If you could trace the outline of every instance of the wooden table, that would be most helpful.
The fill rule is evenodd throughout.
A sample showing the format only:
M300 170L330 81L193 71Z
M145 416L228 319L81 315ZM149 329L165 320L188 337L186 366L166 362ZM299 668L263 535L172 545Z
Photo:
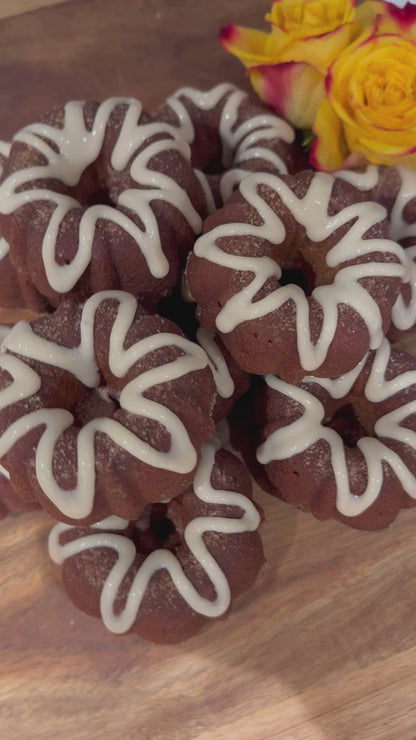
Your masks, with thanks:
M228 620L215 623L181 646L153 646L132 635L119 638L107 633L101 623L76 611L62 591L58 568L49 563L45 548L50 521L41 513L10 518L0 524L1 600L0 635L0 736L11 740L82 739L164 740L215 739L264 740L268 738L328 740L416 738L416 534L416 510L404 512L386 532L374 533L356 532L333 522L321 523L259 492L258 498L266 513L263 535L268 563L252 592L238 599ZM245 85L240 65L218 47L218 28L230 21L256 26L269 3L250 0L124 0L120 4L112 0L1 0L0 11L0 138L6 138L40 111L67 99L129 94L141 98L150 109L182 83L205 87L226 79Z

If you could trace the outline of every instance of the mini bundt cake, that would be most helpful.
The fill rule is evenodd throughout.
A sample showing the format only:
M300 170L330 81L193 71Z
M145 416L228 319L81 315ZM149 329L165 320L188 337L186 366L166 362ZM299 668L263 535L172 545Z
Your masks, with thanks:
M369 351L379 346L390 325L392 310L408 272L408 261L402 247L388 238L389 226L384 207L372 202L361 203L353 186L327 174L304 171L292 176L276 176L265 173L248 174L224 207L205 220L203 236L198 238L188 261L186 275L189 292L198 305L198 317L203 327L216 331L237 363L248 372L261 374L274 373L291 382L298 382L307 372L324 377L335 377L352 369Z
M203 445L200 462L192 485L179 496L166 504L149 504L136 522L130 522L114 517L90 527L56 524L49 538L49 551L54 562L63 563L63 580L66 591L76 606L88 614L101 618L108 629L117 633L133 631L150 640L163 643L179 642L196 633L208 619L222 616L230 609L231 600L252 586L264 561L261 541L257 528L260 522L260 513L251 501L251 482L248 472L236 457L212 442Z
M306 165L305 155L295 142L295 132L291 126L256 99L229 83L222 83L207 91L203 91L188 87L181 88L168 98L157 114L157 118L171 125L174 136L190 144L192 165L207 176L208 187L212 190L217 207L227 199L233 190L249 171L259 171L278 172L284 174L296 172ZM216 210L213 203L210 210Z
M102 102L71 102L50 112L15 134L0 187L0 229L10 248L11 261L18 271L30 277L37 292L54 308L68 296L83 299L100 290L123 289L151 303L168 292L177 281L179 270L198 233L207 210L206 195L190 163L190 151L187 144L173 139L168 126L149 117L143 110L140 101L128 98L112 98Z
M61 521L91 523L113 514L129 519L137 518L148 502L166 501L183 490L192 480L202 443L212 436L214 426L210 415L216 393L206 353L196 344L188 340L172 322L146 312L129 293L118 291L96 293L82 305L68 299L52 314L46 314L31 323L19 322L4 338L0 358L0 457L16 491L23 501L37 501L52 515Z
M312 513L319 519L335 518L353 527L365 529L375 529L387 526L394 520L401 508L414 506L416 502L416 358L392 348L385 338L379 348L371 352L352 372L332 380L308 376L296 385L287 383L272 375L267 376L254 396L253 407L261 443L257 451L257 460L263 465L271 485L270 491L280 498Z

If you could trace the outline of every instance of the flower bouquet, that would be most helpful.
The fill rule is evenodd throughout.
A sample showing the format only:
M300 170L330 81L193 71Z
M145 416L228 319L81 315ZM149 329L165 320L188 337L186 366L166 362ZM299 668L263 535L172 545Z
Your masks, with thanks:
M271 28L266 32L230 25L221 30L220 38L223 47L238 58L246 67L252 86L265 103L303 132L304 141L309 145L310 164L316 169L328 171L361 166L367 163L392 165L397 164L416 169L416 6L408 3L401 8L378 0L368 0L358 5L352 0L275 0L266 18Z

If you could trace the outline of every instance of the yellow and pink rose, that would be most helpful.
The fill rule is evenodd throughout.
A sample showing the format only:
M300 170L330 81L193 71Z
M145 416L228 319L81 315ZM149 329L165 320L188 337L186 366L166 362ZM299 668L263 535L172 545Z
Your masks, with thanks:
M326 97L317 110L313 126L316 138L311 149L311 160L319 169L332 170L351 164L355 164L360 160L383 164L393 164L398 162L409 167L416 168L416 43L391 34L374 35L343 54L331 67L326 78Z
M254 88L264 101L298 128L306 128L312 125L314 112L325 97L324 80L328 68L348 44L362 33L362 24L353 0L276 0L266 18L272 27L268 33L231 25L221 31L220 40L225 49L236 56L246 67Z
M276 0L265 19L272 25L268 33L230 25L222 31L221 42L224 48L239 58L246 68L254 89L267 104L300 129L312 128L316 138L311 149L311 161L319 169L331 170L341 166L352 166L363 161L389 164L396 161L416 169L416 6L408 5L401 9L379 0L368 0L356 8L354 0Z

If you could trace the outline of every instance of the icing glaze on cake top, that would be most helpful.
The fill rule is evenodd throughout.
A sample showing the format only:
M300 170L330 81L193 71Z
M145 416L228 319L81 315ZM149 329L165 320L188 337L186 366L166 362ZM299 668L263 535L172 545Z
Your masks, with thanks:
M195 124L184 101L190 101L194 107L203 112L211 111L226 98L221 111L218 128L222 149L221 156L223 168L225 172L221 179L220 190L224 201L247 174L247 170L241 167L246 161L254 159L262 160L281 173L287 173L287 165L282 156L263 144L269 140L280 140L291 145L295 139L294 129L284 120L266 110L249 117L243 116L239 123L241 109L248 99L248 94L229 83L222 83L207 91L202 91L189 87L180 88L173 96L168 97L166 103L177 116L178 126L172 128L173 134L190 144L195 140Z
M336 379L305 377L301 387L287 383L270 374L265 379L269 387L300 405L301 412L294 421L275 430L257 450L257 458L260 463L266 465L274 460L289 459L304 452L322 439L330 448L331 469L336 485L336 507L340 514L347 517L359 516L374 504L381 492L384 482L383 463L387 463L398 479L404 491L412 498L416 499L416 468L410 469L409 465L416 452L416 433L405 424L416 412L416 370L410 370L398 374L390 380L386 377L392 352L389 342L385 339L375 353L371 353L350 372ZM364 389L364 396L367 401L374 404L386 403L397 394L403 394L401 403L377 418L374 427L374 436L363 436L357 442L357 447L364 457L367 479L363 494L353 495L350 488L349 471L344 444L341 436L326 423L324 406L315 395L307 390L308 383L320 386L334 399L342 399L347 397L368 361L372 363ZM407 460L394 449L395 441L407 447Z
M119 226L133 241L145 258L148 269L153 277L162 278L169 272L169 264L161 244L158 220L151 206L152 202L158 201L170 204L179 210L195 234L201 231L201 218L192 204L188 193L175 180L173 176L149 166L151 159L176 151L189 161L189 146L184 142L173 140L165 124L153 121L140 122L143 107L139 101L129 98L111 98L99 104L90 130L85 123L83 102L71 101L65 105L62 127L41 123L34 123L25 127L15 135L14 139L42 157L42 163L32 166L27 166L10 173L0 186L0 212L5 215L12 214L25 205L46 202L55 206L42 240L42 257L47 280L56 293L65 293L73 289L91 262L94 238L99 220ZM81 209L81 204L73 197L51 187L50 183L57 181L70 188L77 186L88 167L97 161L102 149L111 117L120 106L125 106L124 119L111 154L111 167L117 174L128 167L132 185L118 193L115 206L100 203L83 208L79 224L77 249L72 258L63 264L57 259L58 236L70 211ZM140 227L128 213L137 217L144 226Z
M92 548L109 548L116 552L118 558L106 579L100 595L100 611L105 626L113 632L120 633L128 631L133 625L152 576L160 569L165 569L185 602L196 612L212 618L220 616L226 612L230 604L230 589L226 576L210 552L204 540L204 535L209 532L225 535L255 531L260 523L259 513L249 498L237 492L213 488L211 481L217 447L215 443L210 442L203 445L200 463L196 472L193 487L195 495L201 502L227 507L237 507L243 514L238 518L224 512L224 516L198 516L190 521L184 530L183 537L190 552L213 585L216 597L211 600L200 595L173 552L166 549L158 549L149 554L138 569L130 586L125 606L121 613L115 614L114 605L120 586L136 556L136 548L133 541L122 535L104 530L118 530L122 532L128 525L126 521L113 517L95 525L96 532L77 538L62 545L60 541L61 534L74 528L64 524L57 524L51 532L49 540L49 552L52 559L60 565L66 559Z
M13 380L0 390L0 413L15 403L28 402L28 410L13 421L4 431L0 438L0 457L5 456L10 449L32 429L44 428L35 455L37 481L46 496L65 516L77 519L85 518L91 513L94 504L96 471L95 440L97 434L104 435L118 447L149 466L183 474L191 472L197 463L197 452L180 417L162 402L146 397L147 392L159 384L169 384L180 378L207 367L208 359L203 349L179 334L160 331L136 341L126 349L125 344L127 334L134 320L138 302L132 295L118 291L107 291L93 295L84 305L80 323L80 341L77 347L62 346L42 336L38 336L27 321L16 324L3 340L0 366ZM108 363L110 372L118 378L124 378L136 363L151 353L164 348L175 348L176 358L170 361L159 361L158 365L132 378L124 384L118 398L120 408L160 424L170 436L169 450L158 450L117 420L107 416L92 418L80 428L77 434L77 457L76 484L71 491L61 487L53 473L55 447L61 437L74 423L74 415L66 408L33 408L33 402L41 386L41 377L28 362L35 361L69 372L89 389L100 388L100 372L97 364L94 334L95 318L100 306L108 300L118 301L117 313L109 336ZM99 391L105 395L107 389L103 388Z
M240 192L247 203L260 218L261 225L233 220L220 224L198 238L194 248L195 256L241 275L241 287L221 307L215 319L216 327L224 336L245 322L263 317L279 309L290 300L294 303L297 346L301 365L305 371L315 371L325 360L338 325L338 306L344 303L357 312L367 327L371 348L376 348L383 339L382 317L378 303L360 282L364 278L397 277L405 282L408 278L408 261L402 248L395 242L382 238L364 238L367 232L385 218L386 212L382 206L372 202L350 204L330 216L329 205L335 180L330 174L315 173L304 196L300 199L283 179L266 173L252 173L240 183ZM310 302L301 288L293 283L267 291L263 298L257 297L270 279L279 280L282 273L277 257L244 255L238 247L234 251L221 249L221 240L225 238L244 239L266 240L276 247L285 241L286 229L283 221L266 200L264 187L277 196L294 219L304 229L308 239L319 244L345 225L350 227L326 253L326 265L337 270L332 284L317 285L310 296L322 308L323 318L318 340L312 341L310 323ZM363 261L361 257L381 252L386 255L384 262L375 260ZM195 285L190 281L190 292L195 294ZM251 276L250 282L245 279L247 274ZM355 264L344 264L356 260Z

